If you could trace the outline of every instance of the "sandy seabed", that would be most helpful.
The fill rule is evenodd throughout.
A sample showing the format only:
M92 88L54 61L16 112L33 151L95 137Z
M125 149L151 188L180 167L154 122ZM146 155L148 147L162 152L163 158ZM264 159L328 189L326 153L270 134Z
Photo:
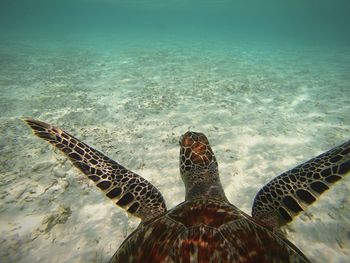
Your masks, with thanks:
M228 199L245 212L250 213L254 196L261 187L275 176L337 145L350 138L350 51L313 47L286 48L258 47L244 45L221 47L191 43L158 43L126 45L122 43L103 47L28 42L14 45L8 43L0 46L0 168L0 262L107 262L124 239L137 226L138 221L116 207L55 149L33 135L19 118L25 116L40 119L62 128L152 182L163 194L170 209L184 200L184 188L178 172L178 137L188 130L201 131L208 136L218 160L221 177ZM348 262L350 256L350 181L349 175L328 191L313 205L285 228L289 238L314 262Z

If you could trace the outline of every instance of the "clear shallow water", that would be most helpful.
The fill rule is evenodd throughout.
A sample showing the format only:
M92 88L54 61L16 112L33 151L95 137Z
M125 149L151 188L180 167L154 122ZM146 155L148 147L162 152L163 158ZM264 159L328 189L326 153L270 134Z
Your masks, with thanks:
M178 136L189 129L203 131L208 135L219 161L222 180L229 200L249 214L255 193L274 176L349 138L350 51L347 45L347 5L339 1L314 5L259 6L253 2L237 5L223 1L209 4L201 2L173 2L167 5L154 2L137 1L133 4L85 1L43 4L39 1L5 2L1 6L0 85L1 218L1 258L8 262L105 262L137 223L115 207L97 191L62 157L33 136L20 120L20 116L30 116L56 124L112 157L153 182L163 193L170 208L184 200L184 190L178 172ZM316 262L345 262L349 255L349 179L347 178L333 188L316 204L287 228L290 239Z
M33 37L37 39L74 39L78 41L94 40L108 36L121 40L146 38L156 42L159 38L169 39L174 38L180 41L199 39L204 41L215 42L222 40L227 41L247 40L268 41L279 39L284 39L290 41L332 41L349 43L349 15L350 3L346 0L326 1L283 1L271 0L263 2L254 0L222 1L195 1L175 0L165 1L149 0L119 1L107 0L97 1L93 0L57 1L32 0L16 1L3 0L1 4L1 27L2 35L23 38Z

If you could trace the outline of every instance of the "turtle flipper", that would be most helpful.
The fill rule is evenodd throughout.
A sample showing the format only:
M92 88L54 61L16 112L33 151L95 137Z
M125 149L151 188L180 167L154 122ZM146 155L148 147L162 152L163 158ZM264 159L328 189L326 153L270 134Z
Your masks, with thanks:
M166 212L167 208L164 200L158 189L145 179L120 165L103 154L84 143L66 132L47 123L32 119L28 118L23 120L32 128L35 135L47 141L62 151L66 155L67 155L74 165L86 175L90 179L111 199L118 205L133 215L145 220L155 217Z
M350 173L350 140L300 165L276 177L263 187L257 194L254 201L252 209L252 216L259 221L275 229L289 222L309 205L314 202L317 198L321 194L337 181Z

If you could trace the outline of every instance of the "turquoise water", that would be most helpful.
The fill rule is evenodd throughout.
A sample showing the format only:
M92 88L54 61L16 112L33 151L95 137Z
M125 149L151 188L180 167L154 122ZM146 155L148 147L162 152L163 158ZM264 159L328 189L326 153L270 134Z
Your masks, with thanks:
M19 117L28 116L52 123L65 129L151 181L161 190L170 208L184 200L184 191L178 170L178 136L189 129L201 131L207 134L219 161L221 177L229 200L248 214L256 192L274 176L350 138L350 5L348 1L282 1L214 1L81 1L4 1L0 3L0 234L0 262L107 262L126 236L136 227L138 222L116 208L88 183L61 155L33 136ZM318 203L287 227L288 236L313 262L348 262L350 247L350 217L349 178L345 178L325 194Z
M16 37L20 40L31 39L37 40L41 39L60 40L66 41L70 39L81 42L94 41L100 38L105 40L108 36L116 41L149 39L155 43L161 39L182 41L187 40L201 40L205 42L214 42L223 41L234 44L239 40L269 41L279 39L296 42L310 41L319 43L321 41L340 42L349 43L349 2L344 0L328 1L271 1L242 0L230 1L226 0L212 1L186 0L156 1L116 1L110 0L96 1L92 0L56 1L31 0L17 1L3 0L1 4L1 25L2 39L9 37Z

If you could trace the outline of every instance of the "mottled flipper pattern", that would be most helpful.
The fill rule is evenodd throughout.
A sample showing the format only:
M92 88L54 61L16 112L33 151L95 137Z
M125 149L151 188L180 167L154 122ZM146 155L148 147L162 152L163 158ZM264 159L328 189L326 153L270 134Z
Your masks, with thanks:
M252 216L256 219L275 229L289 222L300 212L304 210L307 206L315 201L320 194L329 189L331 185L350 173L350 140L300 165L276 177L262 188L257 194L254 201L252 211Z
M27 118L23 120L33 129L35 135L49 142L63 152L73 163L79 169L90 179L111 199L118 205L133 215L145 220L150 219L166 212L167 211L164 199L158 189L149 182L140 176L128 170L119 164L66 132L47 123L32 119Z

